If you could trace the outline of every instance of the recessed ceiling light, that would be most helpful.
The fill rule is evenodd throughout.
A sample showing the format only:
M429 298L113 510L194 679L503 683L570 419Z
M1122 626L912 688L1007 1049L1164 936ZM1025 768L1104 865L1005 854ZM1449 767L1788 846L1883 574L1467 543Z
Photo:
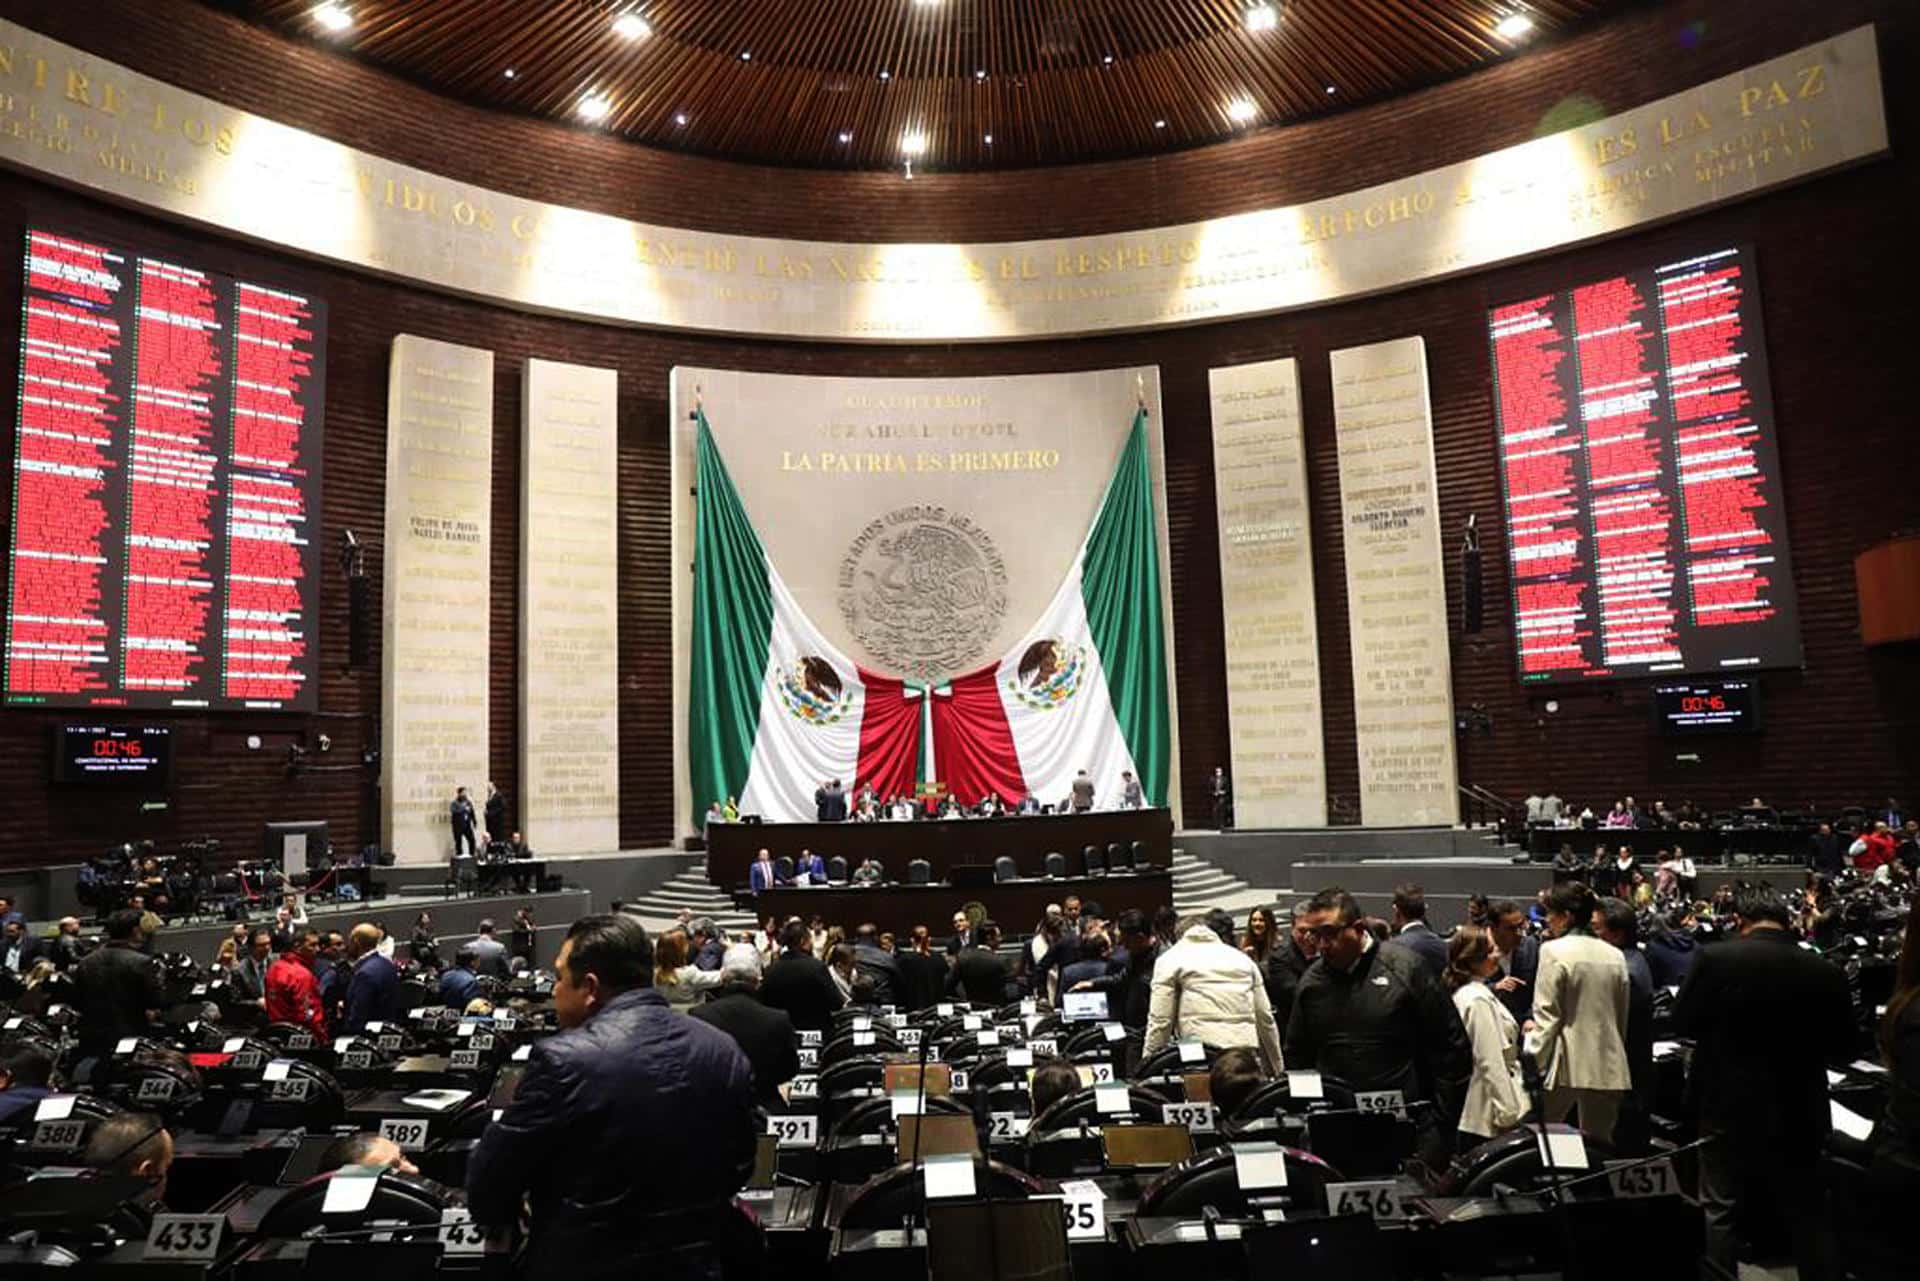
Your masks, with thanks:
M1259 3L1246 10L1244 20L1246 30L1253 33L1271 31L1277 27L1279 16L1278 10L1273 3Z
M1103 65L1110 65L1114 63L1115 59L1114 55L1110 53L1103 55Z
M1246 123L1254 119L1258 112L1257 107L1251 99L1242 97L1227 104L1226 110L1230 119L1236 123Z
M1527 36L1533 30L1534 22L1530 15L1524 12L1517 11L1501 19L1494 28L1495 34L1508 41L1517 41Z
M1337 94L1337 87L1331 84L1325 86L1325 93L1330 96Z
M673 116L674 125L684 127L688 122L688 117L686 113L682 112L678 112Z
M612 107L611 100L603 93L590 93L582 97L577 108L578 114L582 119L591 123L598 122L604 119L610 114Z
M515 78L516 73L513 68L506 68L504 71L504 77L507 79L511 79Z
M923 155L927 149L928 141L925 133L917 130L910 130L902 134L900 144L902 154L910 159Z
M989 132L984 135L984 143L990 145L993 143L994 139L993 134Z
M640 14L633 12L626 12L615 18L612 25L613 34L630 41L637 41L646 38L652 34L652 27Z
M330 33L342 33L353 27L354 21L351 13L341 4L329 2L320 4L312 10L312 18L317 24Z
M1169 123L1165 119L1157 119L1154 123L1154 129L1165 129Z
M985 80L989 74L985 69L977 69L975 73L975 80Z
M890 80L890 71L883 68L878 73L878 78L882 81L886 81Z
M851 142L853 135L851 131L843 130L837 134L838 141L842 144L847 144Z

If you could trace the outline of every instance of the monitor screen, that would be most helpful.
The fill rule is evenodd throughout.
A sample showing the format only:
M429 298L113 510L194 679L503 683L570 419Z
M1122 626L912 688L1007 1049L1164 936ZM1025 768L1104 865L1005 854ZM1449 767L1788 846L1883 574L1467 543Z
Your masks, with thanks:
M1103 992L1067 992L1062 997L1062 1016L1066 1022L1092 1022L1108 1020L1108 1007L1107 994Z
M1519 678L1529 683L1796 666L1802 654L1755 267L1749 249L1724 248L1495 307L1489 317L1499 458Z
M1657 725L1661 732L1676 735L1756 733L1760 727L1760 705L1757 685L1750 681L1708 681L1657 685L1652 690L1652 704Z
M19 400L12 450L14 484L0 696L7 705L138 709L311 710L317 705L320 476L326 312L320 300L218 274L183 260L34 228L26 234Z
M54 729L54 782L161 788L170 780L172 764L171 730L164 726L61 725Z

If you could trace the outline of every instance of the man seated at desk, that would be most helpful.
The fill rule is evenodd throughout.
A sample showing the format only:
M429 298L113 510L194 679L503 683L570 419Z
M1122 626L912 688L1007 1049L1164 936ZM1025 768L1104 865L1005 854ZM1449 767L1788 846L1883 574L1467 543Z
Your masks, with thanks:
M851 880L855 886L876 886L886 882L885 868L875 859L867 858L854 870Z
M793 884L800 886L828 884L828 877L825 861L821 856L807 849L803 849L797 859Z

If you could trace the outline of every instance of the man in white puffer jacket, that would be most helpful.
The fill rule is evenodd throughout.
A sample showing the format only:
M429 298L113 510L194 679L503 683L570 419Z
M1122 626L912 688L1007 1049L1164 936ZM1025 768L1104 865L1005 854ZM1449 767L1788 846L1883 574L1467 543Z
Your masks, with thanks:
M1149 1014L1142 1054L1149 1057L1176 1039L1191 1039L1220 1048L1245 1047L1257 1050L1269 1075L1283 1071L1281 1041L1260 969L1251 957L1231 945L1232 919L1218 910L1203 917L1189 917L1181 923L1180 938L1157 959L1153 973Z

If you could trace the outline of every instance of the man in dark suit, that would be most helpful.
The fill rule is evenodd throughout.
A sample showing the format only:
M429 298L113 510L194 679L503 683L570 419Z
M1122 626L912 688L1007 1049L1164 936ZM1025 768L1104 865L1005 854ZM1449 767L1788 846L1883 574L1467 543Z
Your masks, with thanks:
M970 1003L997 1006L1007 1001L1012 990L1011 977L1007 964L997 953L1001 933L996 924L990 920L982 923L979 929L979 944L961 951L956 958L953 972L948 981L949 992L961 996Z
M1790 907L1766 887L1744 886L1736 891L1734 913L1740 939L1702 948L1678 994L1672 1017L1673 1035L1695 1039L1686 1095L1702 1136L1714 1139L1700 1150L1700 1198L1706 1216L1707 1256L1728 1276L1736 1267L1736 1221L1756 1209L1788 1227L1802 1281L1827 1281L1838 1276L1824 1224L1817 1158L1831 1126L1825 1070L1850 1060L1855 1036L1848 986L1843 970L1799 946L1789 927Z
M1531 1018L1534 987L1538 968L1539 940L1526 933L1527 914L1519 904L1511 900L1499 900L1489 907L1490 930L1500 955L1501 977L1490 984L1496 996L1520 1024Z
M1414 883L1405 883L1395 888L1392 898L1394 937L1391 944L1408 949L1422 960L1436 979L1442 977L1447 967L1448 949L1446 942L1426 922L1427 910L1422 887Z
M762 848L757 853L755 862L750 865L750 875L749 882L751 892L756 895L761 892L775 887L779 882L776 866L772 863L770 853L767 849Z
M1840 874L1845 868L1845 846L1835 833L1830 823L1821 823L1813 836L1809 838L1809 858L1811 866L1818 871L1831 876Z
M363 921L353 927L348 938L348 950L352 965L352 974L349 980L343 1031L356 1034L363 1032L368 1022L399 1022L402 1018L400 977L395 965L378 951L381 935L379 927Z
M915 925L910 948L897 954L896 960L901 972L904 989L903 1008L911 1010L920 1010L936 1004L943 999L949 968L947 959L932 952L930 930L924 925Z
M845 999L833 980L825 964L813 956L810 931L802 921L787 922L780 935L781 955L764 971L758 994L761 1004L785 1012L796 1029L826 1031L831 1027L833 1013L844 1005Z
M450 804L449 815L451 831L454 842L454 858L460 857L463 853L471 857L477 857L476 828L477 814L465 787L456 788L456 796Z
M769 1106L780 1101L779 1087L799 1074L794 1023L785 1012L768 1007L755 996L763 975L758 952L751 944L734 944L726 948L721 965L722 983L716 996L689 1009L689 1015L722 1030L736 1042L752 1066L756 1102Z
M877 926L870 922L861 924L855 931L854 952L856 970L873 978L875 990L872 1000L876 1005L899 1005L904 987L901 970L893 954L879 946L879 932Z
M955 911L953 918L953 933L947 942L945 950L950 957L956 956L964 949L978 945L978 934L970 919L964 911Z
M484 806L485 827L490 842L506 842L511 834L507 797L489 780L487 797Z
M16 919L6 921L0 941L0 968L22 976L30 970L36 961L47 955L46 942L29 934L24 921Z
M109 916L105 924L106 945L92 952L75 967L73 1004L81 1015L79 1041L82 1057L106 1054L124 1037L146 1035L152 1016L163 1007L164 996L158 970L151 959L139 950L139 912L124 908Z

